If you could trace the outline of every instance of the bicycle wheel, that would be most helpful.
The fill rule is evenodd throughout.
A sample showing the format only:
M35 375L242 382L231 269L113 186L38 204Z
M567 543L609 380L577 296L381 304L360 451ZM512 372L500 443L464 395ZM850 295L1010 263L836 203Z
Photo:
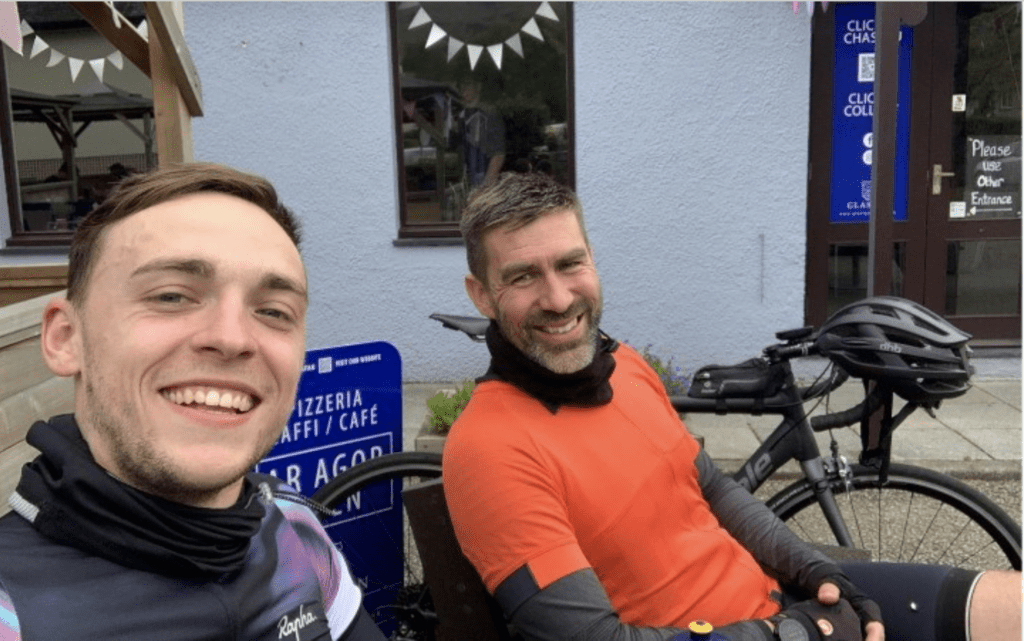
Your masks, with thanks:
M857 548L869 551L874 561L940 564L975 570L1021 568L1021 527L997 505L975 489L952 477L923 468L895 463L890 466L887 483L880 484L877 471L860 465L853 466L849 489L840 478L831 478L830 483L840 510ZM765 502L797 535L811 543L836 545L836 540L826 522L808 481L804 479L793 483Z
M364 593L364 605L386 636L395 641L433 641L436 616L424 580L418 554L401 501L402 488L441 476L441 455L422 452L399 452L376 457L352 467L336 477L310 497L333 512L333 516L324 519L324 526L336 541L334 528L350 528L353 534L349 539L342 533L341 549Z

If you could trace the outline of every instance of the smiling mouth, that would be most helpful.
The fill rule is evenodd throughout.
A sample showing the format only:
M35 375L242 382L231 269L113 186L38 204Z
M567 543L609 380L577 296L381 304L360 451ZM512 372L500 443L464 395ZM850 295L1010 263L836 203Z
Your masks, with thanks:
M582 318L582 314L568 320L562 325L543 325L537 326L537 330L543 333L554 335L559 335L568 333L575 329L579 324Z
M168 400L178 405L223 411L239 414L243 414L248 412L259 403L258 399L242 391L231 389L220 389L211 387L189 386L187 387L165 388L160 393Z

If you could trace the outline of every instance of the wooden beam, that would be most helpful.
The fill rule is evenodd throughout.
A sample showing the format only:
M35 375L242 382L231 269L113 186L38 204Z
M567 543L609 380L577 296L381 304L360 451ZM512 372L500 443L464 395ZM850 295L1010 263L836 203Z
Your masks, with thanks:
M120 28L115 24L112 12L108 3L100 2L72 2L70 3L92 27L114 45L122 54L145 74L151 77L149 46L147 41L126 18L120 17Z
M169 52L164 49L161 38L151 36L149 44L150 51L156 146L158 154L158 161L161 166L192 161L193 156L190 112L172 72L172 64L169 59L175 57L173 51ZM157 3L148 2L146 5L147 19L158 12Z
M195 117L202 116L202 92L200 80L178 23L169 2L145 2L151 40L158 39L172 75L191 116Z

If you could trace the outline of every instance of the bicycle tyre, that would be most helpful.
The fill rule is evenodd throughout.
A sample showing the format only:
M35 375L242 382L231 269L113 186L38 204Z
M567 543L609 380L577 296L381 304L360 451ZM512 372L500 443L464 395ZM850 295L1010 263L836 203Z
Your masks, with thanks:
M363 520L360 526L365 532L371 532L374 548L368 551L356 545L343 545L342 552L351 567L374 567L376 560L400 555L403 579L401 585L376 585L369 574L359 578L369 612L377 624L392 641L433 641L436 614L424 581L417 550L403 508L402 515L402 536L395 540L390 530L374 521L380 513L390 511L390 504L380 509L373 503L378 495L390 497L400 496L400 489L391 484L400 481L403 487L441 477L441 454L425 452L397 452L369 459L344 471L318 490L311 498L332 512L344 513L350 508L353 497L360 496L359 511ZM325 526L330 527L331 517L325 517Z
M869 551L873 561L943 564L970 569L1021 569L1021 526L985 495L959 480L935 471L915 466L895 463L890 466L887 483L880 484L877 470L859 465L853 465L849 493L843 480L833 475L829 482L854 541L855 547ZM837 542L825 521L809 482L803 479L793 483L766 501L766 505L800 537L809 542L835 546Z

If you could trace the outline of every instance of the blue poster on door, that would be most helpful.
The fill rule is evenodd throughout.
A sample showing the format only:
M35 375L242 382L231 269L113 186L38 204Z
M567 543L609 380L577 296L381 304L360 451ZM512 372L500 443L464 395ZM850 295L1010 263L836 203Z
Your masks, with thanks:
M871 3L837 3L835 7L835 62L834 66L830 222L847 223L869 222L871 202L871 165L873 157L872 125L874 96L875 5ZM907 182L910 124L910 88L913 29L902 25L900 30L894 200L894 219L901 222L907 220Z
M256 471L277 476L307 496L311 496L337 475L364 461L402 449L402 394L400 357L394 346L385 342L373 342L308 351L292 414L276 445L256 467ZM369 612L384 610L393 602L403 582L404 559L401 555L402 546L393 544L404 536L400 484L392 483L355 493L344 504L335 506L337 514L323 522L327 532L346 558L354 576L364 590L364 604ZM380 542L389 542L382 550Z

